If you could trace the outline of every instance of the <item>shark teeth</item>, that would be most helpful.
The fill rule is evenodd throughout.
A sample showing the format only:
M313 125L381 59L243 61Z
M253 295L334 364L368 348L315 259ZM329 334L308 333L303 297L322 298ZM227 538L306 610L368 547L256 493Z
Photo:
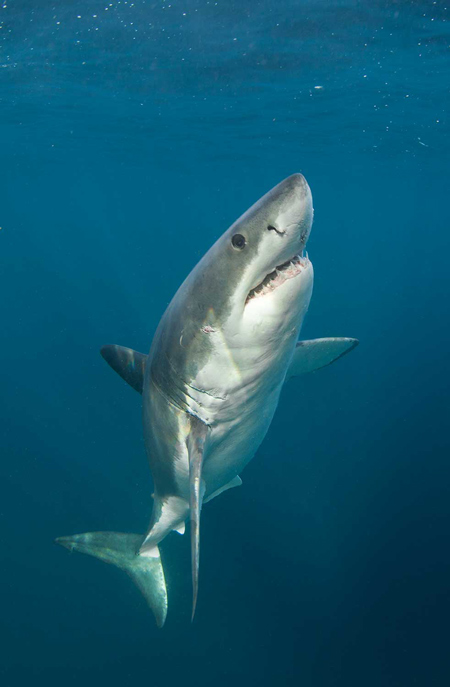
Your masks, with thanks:
M246 304L251 300L265 295L272 292L279 286L289 279L293 278L303 271L309 261L307 254L306 257L302 255L297 255L278 266L271 272L267 274L263 281L250 291L246 300Z

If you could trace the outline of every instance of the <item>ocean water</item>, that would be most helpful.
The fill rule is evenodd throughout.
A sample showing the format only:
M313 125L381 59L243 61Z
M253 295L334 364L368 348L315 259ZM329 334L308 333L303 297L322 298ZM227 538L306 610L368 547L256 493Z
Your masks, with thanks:
M2 596L0 617L1 687L97 685L311 687L447 687L450 683L448 632L450 568L449 369L449 43L447 2L392 0L145 0L104 2L5 0L0 9L0 447L0 569ZM294 171L305 174L314 195L315 221L308 248L315 270L314 293L302 337L355 336L361 346L334 366L288 383L267 438L242 476L244 484L203 508L200 592L195 622L190 624L191 591L188 537L170 536L162 547L169 590L169 614L165 628L159 631L142 597L123 572L54 545L56 536L95 530L144 532L150 515L152 485L142 439L139 396L108 368L97 351L104 343L118 343L147 353L156 325L177 287L216 238L261 195Z

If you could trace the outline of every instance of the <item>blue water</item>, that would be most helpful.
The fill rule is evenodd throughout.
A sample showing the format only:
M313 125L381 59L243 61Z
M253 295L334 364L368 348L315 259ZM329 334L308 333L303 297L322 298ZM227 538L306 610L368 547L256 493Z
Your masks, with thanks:
M450 485L448 423L449 352L449 32L446 1L308 0L164 0L127 2L6 0L0 10L0 354L0 567L2 598L0 615L1 687L125 685L173 686L446 687L450 684L450 658L448 649ZM159 319L179 284L219 234L262 194L292 172L304 172L313 191L316 217L308 249L315 268L315 290L302 337L356 336L361 346L336 365L288 383L268 437L242 476L244 484L204 507L200 591L195 623L190 625L191 588L188 537L170 536L163 547L169 587L169 616L164 630L158 630L140 594L122 572L52 544L56 536L91 530L144 531L149 519L152 487L141 435L140 398L112 372L97 353L103 343L118 343L146 352Z

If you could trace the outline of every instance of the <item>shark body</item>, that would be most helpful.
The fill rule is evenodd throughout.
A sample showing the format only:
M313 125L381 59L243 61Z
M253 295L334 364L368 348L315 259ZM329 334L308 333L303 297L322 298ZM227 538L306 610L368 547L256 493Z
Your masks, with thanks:
M294 174L273 188L237 220L210 249L179 288L159 324L148 355L115 345L104 346L101 353L114 370L142 395L144 439L154 484L153 512L146 536L103 532L61 537L57 541L68 548L91 554L126 570L144 594L160 627L164 622L167 610L167 596L158 544L173 530L183 533L186 521L190 519L194 616L198 588L200 520L202 504L228 489L241 484L240 473L252 458L270 426L285 379L328 365L355 347L358 341L350 338L330 338L299 342L298 337L311 298L313 283L313 266L304 250L310 233L313 219L312 195L302 174Z

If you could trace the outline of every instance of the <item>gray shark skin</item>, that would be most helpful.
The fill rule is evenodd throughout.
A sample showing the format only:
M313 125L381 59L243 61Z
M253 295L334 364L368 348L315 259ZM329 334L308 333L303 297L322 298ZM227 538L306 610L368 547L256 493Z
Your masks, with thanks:
M167 598L159 548L160 543L173 529L183 534L186 520L190 521L193 594L193 618L197 601L200 545L200 516L202 505L224 491L242 483L239 474L254 455L269 428L285 380L327 366L353 349L358 342L350 337L297 341L310 302L313 284L313 266L304 250L312 227L313 209L311 191L302 174L294 174L277 185L241 216L215 243L181 285L162 318L155 334L148 356L121 346L109 345L102 348L102 356L125 381L142 395L144 439L154 485L153 511L146 536L108 533L91 533L60 538L58 543L113 563L126 570L144 594L160 626L164 623L167 607Z

